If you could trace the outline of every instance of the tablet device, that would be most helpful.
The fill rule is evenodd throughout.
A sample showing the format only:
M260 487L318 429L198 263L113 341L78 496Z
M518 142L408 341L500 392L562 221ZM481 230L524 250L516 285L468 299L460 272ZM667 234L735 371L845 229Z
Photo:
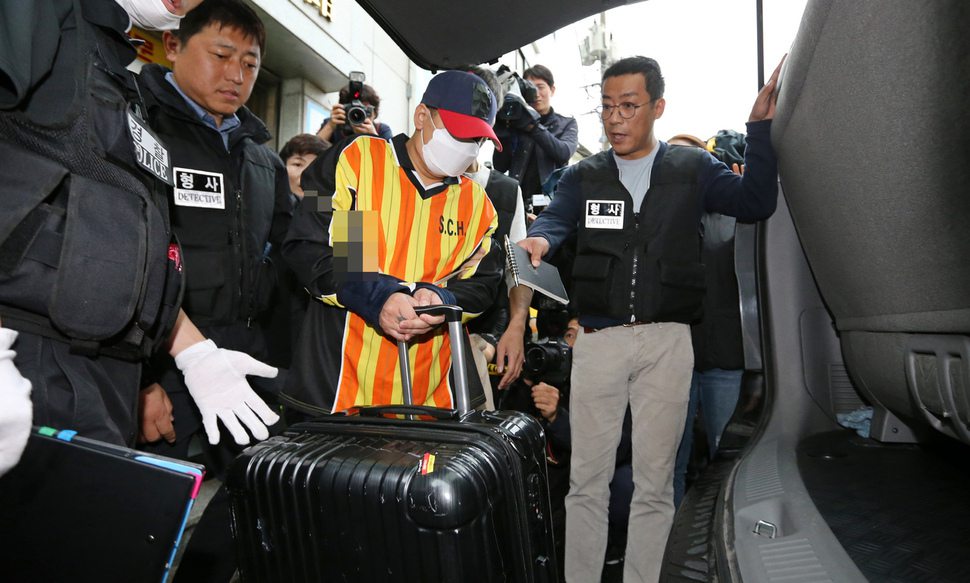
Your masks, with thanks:
M35 427L19 464L0 479L0 559L0 575L4 580L23 582L86 581L109 582L166 582L191 508L201 485L205 469L201 466L77 436L74 431Z

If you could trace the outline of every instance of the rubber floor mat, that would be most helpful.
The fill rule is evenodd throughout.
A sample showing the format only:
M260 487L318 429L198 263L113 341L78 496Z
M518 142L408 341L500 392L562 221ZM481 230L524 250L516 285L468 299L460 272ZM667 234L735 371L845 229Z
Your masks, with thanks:
M817 507L840 542L867 578L872 582L909 583L970 582L970 463L970 448L951 440L931 445L887 445L859 437L851 430L814 435L798 447L798 461L802 477Z

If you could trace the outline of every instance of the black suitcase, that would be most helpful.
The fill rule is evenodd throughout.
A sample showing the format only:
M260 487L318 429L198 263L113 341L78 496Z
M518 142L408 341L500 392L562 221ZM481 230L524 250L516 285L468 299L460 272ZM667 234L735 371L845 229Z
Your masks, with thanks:
M545 438L540 423L521 412L469 412L459 308L452 306L435 306L425 311L447 314L454 364L457 411L405 405L361 408L356 414L327 416L294 426L284 433L249 448L236 459L226 477L240 572L244 582L496 582L558 582L545 463ZM409 379L406 347L399 347L404 378Z

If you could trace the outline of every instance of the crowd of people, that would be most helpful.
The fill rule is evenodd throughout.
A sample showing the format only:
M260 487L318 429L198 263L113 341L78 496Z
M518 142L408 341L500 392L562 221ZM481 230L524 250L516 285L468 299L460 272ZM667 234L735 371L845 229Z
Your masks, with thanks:
M733 221L760 221L772 215L777 201L776 162L769 139L778 69L756 98L745 133L722 132L708 140L682 135L662 142L653 127L665 110L664 81L658 62L641 56L620 59L603 72L600 114L610 149L570 165L578 145L577 121L553 109L554 73L538 63L514 77L473 65L434 75L413 112L413 133L396 134L378 118L381 98L370 84L352 97L346 87L317 133L292 137L278 154L265 145L271 137L262 121L245 107L259 72L267 32L258 15L241 0L38 1L22 5L0 4L0 19L32 31L0 47L0 151L6 168L0 191L0 474L17 464L32 425L71 428L88 437L186 460L199 443L211 475L219 477L242 447L291 423L360 406L403 402L396 341L409 340L414 404L454 407L448 372L452 357L442 316L417 315L415 307L457 303L463 310L476 372L470 380L474 408L513 407L532 413L546 426L555 528L565 581L599 581L607 559L623 559L624 581L656 581L676 506L683 495L694 417L701 408L712 456L737 402L743 368L733 266ZM234 570L227 499L223 490L210 503L174 580L229 581ZM545 258L559 267L572 301L557 309L505 277L505 244L522 246L536 265ZM151 64L135 75L125 70L135 53L123 34L131 23L162 32L169 68ZM561 338L571 358L557 377L523 374L528 341ZM485 140L496 146L492 161L478 159ZM553 196L541 213L532 204L541 193ZM529 309L535 305L542 316L535 332Z

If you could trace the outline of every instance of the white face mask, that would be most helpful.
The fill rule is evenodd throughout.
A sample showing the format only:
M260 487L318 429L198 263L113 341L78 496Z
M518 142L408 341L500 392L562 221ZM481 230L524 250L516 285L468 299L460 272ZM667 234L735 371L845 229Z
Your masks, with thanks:
M134 25L144 29L161 31L166 30L173 30L178 28L182 17L170 12L161 0L115 0L128 13Z
M476 142L463 142L456 139L445 129L439 129L434 125L433 118L428 116L434 129L432 139L422 146L423 158L430 171L437 175L455 177L460 176L472 163L477 157L481 146Z

